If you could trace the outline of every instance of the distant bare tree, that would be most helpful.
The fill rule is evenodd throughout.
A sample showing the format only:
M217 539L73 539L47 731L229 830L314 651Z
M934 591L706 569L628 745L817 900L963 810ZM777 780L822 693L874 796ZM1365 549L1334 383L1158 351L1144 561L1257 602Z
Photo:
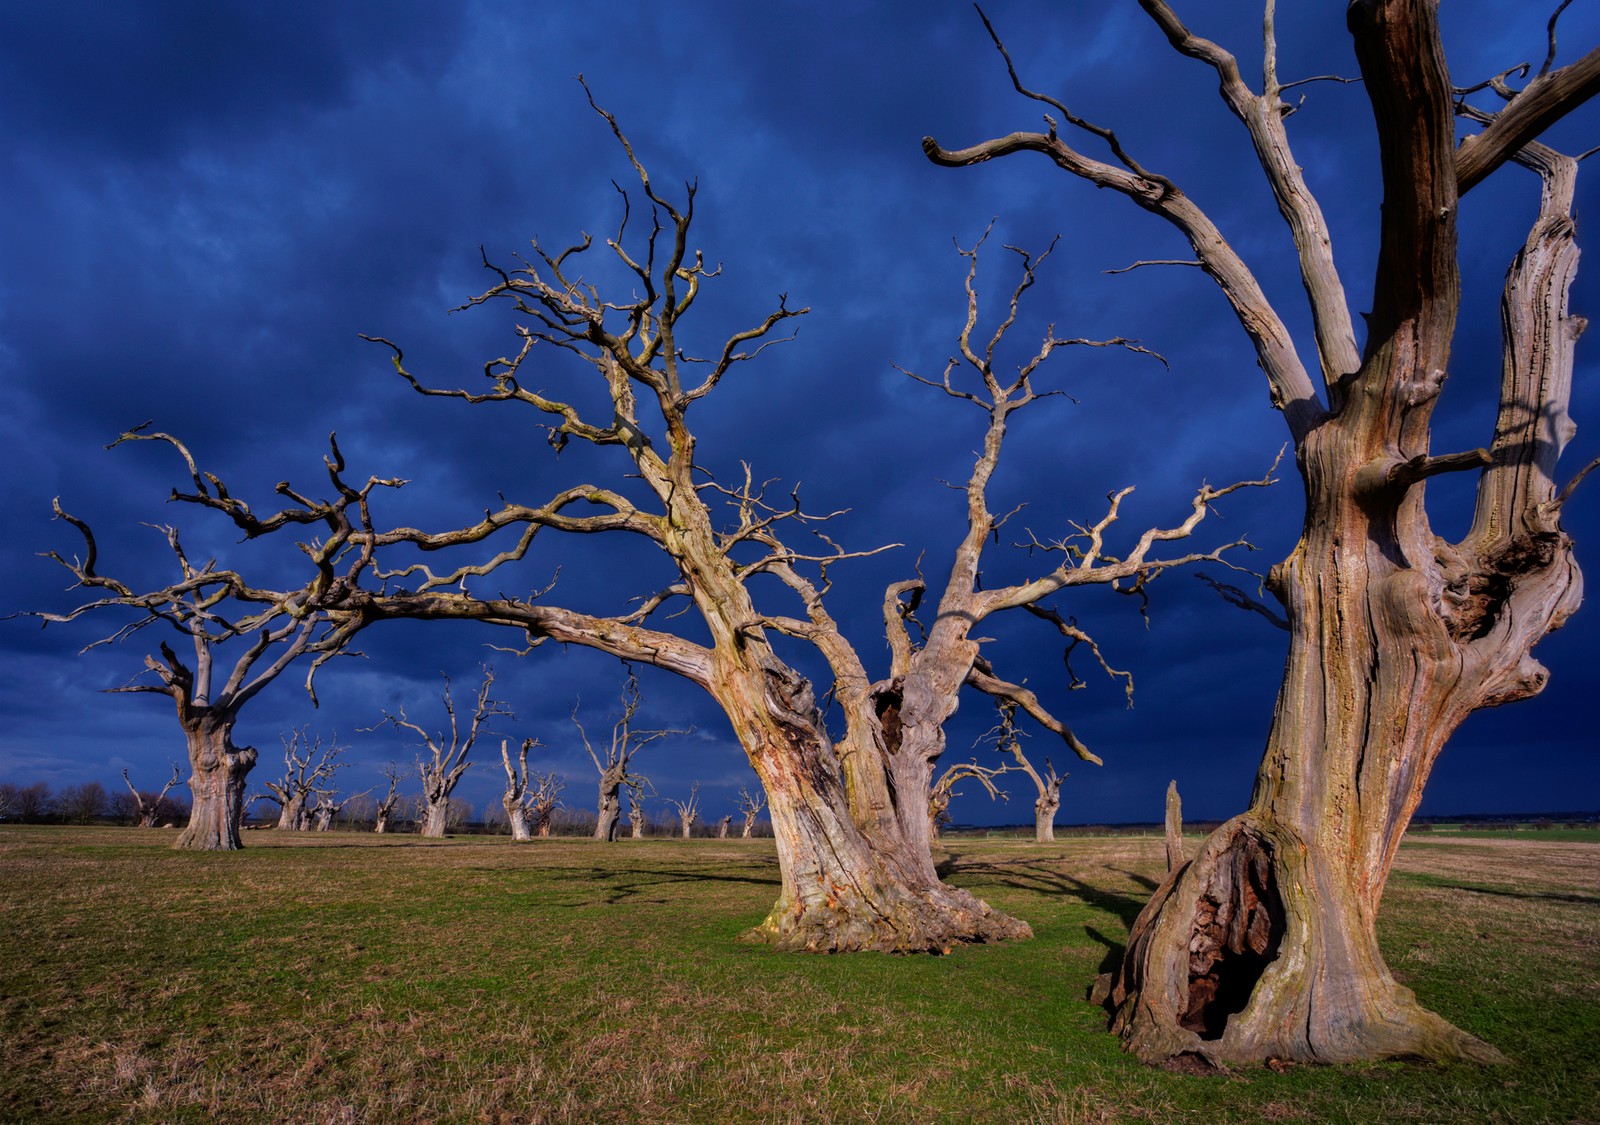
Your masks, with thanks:
M725 839L728 837L730 825L733 819L731 815L725 815L719 821L717 831L717 839Z
M398 789L400 779L403 775L398 766L390 762L383 771L383 777L388 783L386 794L383 798L375 803L374 814L374 833L387 833L391 819L401 798Z
M314 820L314 829L319 832L330 831L335 818L350 804L370 795L372 789L345 797L342 801L335 801L335 794L330 791L321 790L316 793L316 800L311 809Z
M280 805L280 814L277 826L280 830L308 830L312 825L311 800L323 791L339 769L346 765L337 759L348 747L339 745L336 736L325 744L321 735L310 738L306 727L292 729L287 735L280 735L284 752L285 772L278 780L265 782L267 792L254 799L274 801Z
M483 665L483 681L477 693L473 714L466 732L461 730L453 701L450 680L446 675L442 700L448 719L448 738L443 732L431 734L418 724L409 720L403 707L396 713L384 712L384 717L372 730L386 723L412 732L422 739L429 752L426 757L419 756L417 764L423 790L423 836L436 838L444 835L448 823L451 794L470 764L468 757L485 720L492 716L512 717L512 713L506 705L491 698L490 693L495 676L492 666Z
M698 796L699 783L695 782L692 787L690 794L686 800L669 799L677 812L681 827L681 834L683 838L690 838L699 813Z
M764 795L760 794L752 795L746 787L741 787L739 794L739 808L743 818L741 838L752 838L757 817L765 804Z
M931 786L929 796L930 831L932 838L937 839L943 826L950 821L948 806L956 793L955 786L965 780L974 780L980 783L992 799L1008 800L1008 794L996 786L994 778L1008 771L1010 766L990 767L984 766L975 761L951 765Z
M57 799L57 811L63 822L71 824L92 824L109 808L110 798L100 781L91 781L70 786L62 790Z
M647 826L647 817L643 802L643 794L644 786L642 782L639 784L629 785L630 799L630 806L629 817L631 837L635 839L645 838Z
M529 738L522 741L517 766L513 766L509 755L508 740L502 740L500 749L507 780L506 788L502 796L502 805L514 840L523 841L533 838L529 826L530 803L535 795L530 792L530 780L527 763L528 753L538 743L536 739Z
M1015 726L1015 707L1003 701L999 706L1001 722L991 733L996 737L996 750L1015 759L1015 769L1026 774L1035 786L1037 796L1034 806L1036 843L1054 842L1054 822L1061 803L1060 790L1066 774L1058 775L1047 756L1043 775L1030 762L1021 745L1022 732Z
M177 763L173 763L173 771L172 776L159 793L153 794L139 791L132 783L127 769L122 770L122 775L133 797L138 826L142 828L152 828L156 825L169 791L181 782L181 772Z
M551 833L553 815L559 804L559 795L565 786L564 780L555 772L533 774L529 781L528 811L535 835L546 839Z
M574 705L572 720L578 729L585 749L599 773L597 816L594 838L610 842L616 839L621 813L620 790L643 778L628 771L634 756L649 743L669 735L688 734L689 730L634 730L632 724L641 702L637 678L630 674L623 691L621 715L613 725L610 742L599 751L592 745L578 716L578 705Z

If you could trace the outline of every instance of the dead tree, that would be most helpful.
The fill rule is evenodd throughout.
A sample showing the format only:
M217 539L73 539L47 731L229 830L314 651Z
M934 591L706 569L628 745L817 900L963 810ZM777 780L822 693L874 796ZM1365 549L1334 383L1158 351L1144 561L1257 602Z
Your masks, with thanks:
M532 798L527 762L529 751L538 744L537 740L530 738L524 740L521 746L517 765L513 767L509 754L507 740L502 740L500 749L507 780L506 788L501 799L514 841L525 841L533 838L529 826L529 809Z
M334 820L350 803L370 795L373 790L369 789L346 797L342 800L336 801L333 791L320 790L316 794L316 799L310 810L314 823L314 831L323 832L330 831Z
M555 772L532 775L528 797L528 810L535 836L547 839L551 834L553 813L560 806L559 795L565 787L565 781Z
M626 783L630 794L630 804L629 817L631 837L635 839L642 839L646 836L647 818L643 802L644 789L648 782L644 779L633 779Z
M952 799L958 795L954 786L965 780L977 780L994 800L1009 800L1009 795L995 784L994 778L1010 770L1010 766L988 767L974 761L954 765L948 768L930 788L928 810L931 837L936 840L940 835L942 829L951 819L948 809Z
M1600 48L1556 70L1554 19L1546 63L1518 90L1519 66L1465 90L1453 87L1440 39L1437 0L1353 0L1346 16L1376 127L1383 195L1372 295L1348 301L1325 220L1290 146L1269 1L1260 90L1251 88L1232 53L1188 30L1165 0L1140 2L1175 51L1215 70L1223 102L1248 133L1297 257L1316 348L1314 363L1301 359L1285 318L1211 218L1170 179L1134 157L1109 129L1074 116L1059 99L1027 89L1012 66L1015 89L1050 108L1048 132L1018 132L954 152L924 141L933 162L960 167L1027 150L1173 224L1230 305L1251 342L1293 444L1307 504L1301 540L1265 584L1282 605L1292 639L1273 724L1248 811L1223 825L1161 886L1135 925L1108 998L1125 1044L1147 1061L1188 1053L1219 1061L1340 1061L1400 1057L1500 1060L1498 1052L1422 1008L1388 970L1377 944L1376 915L1396 851L1446 739L1471 712L1538 694L1549 674L1529 650L1578 608L1582 582L1559 517L1575 483L1558 487L1555 462L1574 429L1567 411L1576 340L1585 323L1566 308L1578 256L1572 212L1577 163L1538 142L1541 131L1600 89ZM1436 454L1430 448L1430 423L1449 368L1461 287L1456 231L1463 196L1509 161L1530 172L1539 210L1506 276L1502 298L1503 344L1494 436L1485 448ZM1478 472L1475 520L1454 543L1434 533L1424 501L1425 481L1443 472ZM1365 341L1359 340L1352 309L1364 309ZM1099 159L1072 147L1077 142L1110 151Z
M308 740L306 728L302 727L280 736L284 750L285 773L279 780L264 783L267 792L257 799L272 800L280 805L280 815L277 827L283 830L307 830L311 825L312 810L309 806L310 799L323 793L326 785L343 765L338 758L347 748L332 740L325 747L321 735L312 740Z
M390 763L384 768L383 777L388 783L385 797L376 802L374 813L374 832L379 834L388 832L390 823L400 799L398 787L402 772L396 764Z
M717 839L727 839L733 817L730 815L725 815L719 820L717 834Z
M984 736L995 738L995 748L1000 754L1012 758L1016 765L1007 767L1025 773L1033 783L1037 794L1034 806L1035 818L1035 841L1039 843L1054 842L1054 823L1061 804L1060 790L1066 775L1058 775L1047 756L1043 775L1031 763L1021 745L1022 732L1017 727L1015 721L1015 705L1003 700L999 705L1000 723ZM1113 672L1119 676L1127 673Z
M639 775L629 773L629 766L634 756L649 743L669 735L688 734L688 730L658 730L634 731L632 724L641 702L636 676L630 674L622 695L622 713L612 727L611 739L601 753L592 745L578 716L578 704L573 705L572 721L578 729L585 749L599 773L597 815L594 838L608 842L616 840L621 814L620 791Z
M172 777L158 794L142 793L133 786L126 768L122 772L125 782L133 795L139 828L151 828L155 827L168 793L172 788L181 783L181 768L174 762Z
M356 586L371 562L371 546L355 547L351 538L375 486L396 487L403 482L373 478L357 489L343 481L344 462L333 437L325 464L340 496L331 502L309 500L283 482L276 490L298 506L261 518L246 503L230 494L216 475L200 471L190 451L177 438L138 427L121 435L111 446L137 441L161 441L174 447L185 461L195 492L173 491L170 500L223 512L251 538L299 525L322 526L323 538L297 545L311 565L311 576L301 588L259 588L213 559L197 566L188 559L175 526L161 528L182 576L172 584L144 591L98 572L98 545L88 524L53 504L57 517L74 526L84 539L85 557L69 561L54 551L46 553L73 574L78 586L110 593L64 613L31 613L47 623L72 621L89 613L118 609L135 611L133 621L88 647L124 640L148 625L160 624L175 630L193 650L188 662L164 641L144 661L157 683L133 683L111 691L164 694L173 701L188 750L192 807L188 823L173 846L178 849L231 850L241 847L240 829L247 775L257 760L256 748L236 746L231 738L242 707L301 657L310 658L305 687L314 704L313 677L322 663L345 651L362 625L359 615L323 609L323 596Z
M477 693L472 717L465 731L461 729L453 700L450 678L446 675L442 699L448 722L448 732L429 733L425 728L409 719L403 707L396 713L383 712L383 719L368 731L387 724L411 732L421 738L428 754L417 758L417 770L422 783L422 836L434 838L444 837L449 826L451 794L471 764L469 756L485 720L493 716L515 717L505 704L491 698L490 693L495 676L492 666L484 665L482 682Z
M1028 927L940 880L931 856L927 799L949 719L964 688L1010 700L1086 760L1098 760L1028 687L996 674L980 655L982 622L1084 584L1140 588L1169 567L1218 556L1226 548L1162 558L1166 543L1190 536L1218 498L1243 485L1199 488L1183 521L1111 543L1129 489L1112 493L1105 511L1061 538L1032 541L1052 568L1018 584L981 589L981 554L1008 519L990 512L986 492L1014 416L1054 392L1035 388L1034 375L1051 355L1076 345L1139 348L1131 341L1046 338L1012 375L997 371L993 357L1041 260L1025 254L1008 315L986 340L977 335L976 249L966 251L968 317L955 342L960 354L931 385L977 413L982 445L962 490L968 526L953 548L934 623L914 641L910 623L929 586L919 577L890 586L883 605L891 658L885 675L874 677L826 606L831 566L874 551L848 551L833 541L793 494L778 500L745 466L742 481L728 488L698 463L690 412L731 373L773 343L779 326L804 312L781 299L760 323L702 349L694 345L690 314L703 285L717 274L690 245L695 189L677 204L657 189L610 114L596 108L620 142L650 208L640 232L624 193L618 234L605 245L629 282L611 297L601 295L589 266L590 239L552 254L541 247L513 273L488 265L495 281L466 306L506 302L520 318L515 352L486 365L487 385L476 390L429 387L406 368L401 350L387 340L397 372L418 393L529 409L546 418L549 442L558 449L574 439L621 454L629 491L582 482L536 507L506 502L469 526L441 533L400 527L373 534L375 548L430 552L502 542L493 555L439 570L414 562L385 572L386 588L353 593L346 605L371 618L471 619L522 628L530 640L582 645L678 674L708 691L723 708L766 792L782 870L781 896L753 937L791 949L942 951L955 942L1027 937ZM543 532L625 535L660 552L662 583L634 611L603 617L554 604L544 597L476 596L466 586L521 559ZM596 413L556 398L532 389L560 376L528 361L554 351L590 364L610 402ZM837 740L825 724L814 686L778 652L783 636L811 644L829 668L845 728ZM649 624L657 610L680 598L697 619L681 633ZM757 606L761 583L789 603Z
M686 839L692 836L693 827L697 823L699 811L698 796L698 781L692 785L690 796L685 800L668 799L678 813L681 830L681 836Z
M765 797L760 793L753 795L748 791L747 787L741 787L739 794L739 808L743 818L741 837L747 839L752 838L758 815L765 806Z

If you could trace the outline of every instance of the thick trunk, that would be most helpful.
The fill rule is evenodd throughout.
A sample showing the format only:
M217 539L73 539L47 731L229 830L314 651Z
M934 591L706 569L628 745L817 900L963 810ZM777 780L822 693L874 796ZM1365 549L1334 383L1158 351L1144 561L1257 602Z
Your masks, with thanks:
M636 805L630 811L630 827L632 839L642 839L645 835L645 816L642 808Z
M503 798L503 804L510 828L513 841L526 841L532 838L528 823L526 811L520 799L514 799L508 795Z
M375 817L374 832L378 834L382 834L387 832L390 818L390 814L389 810L380 808Z
M741 838L748 839L753 837L755 818L752 816L745 819L742 829Z
M277 828L281 830L298 830L304 827L304 795L291 796L282 806Z
M620 803L619 792L620 786L609 788L602 782L599 792L596 827L594 834L595 839L613 843L617 836L620 820Z
M1058 794L1047 794L1039 797L1035 804L1035 838L1038 843L1054 842L1054 821L1060 806L1060 798Z
M444 797L436 800L429 800L424 811L421 832L422 836L432 838L442 838L446 835L448 807L448 798Z
M1308 442L1308 508L1315 513L1296 552L1271 576L1291 623L1291 646L1276 715L1250 809L1206 839L1195 859L1172 874L1134 925L1124 965L1111 993L1115 1026L1131 1049L1149 1061L1188 1052L1220 1062L1279 1059L1326 1063L1396 1057L1503 1062L1497 1051L1427 1011L1391 975L1378 948L1375 923L1389 869L1437 756L1452 732L1475 708L1530 695L1543 684L1543 670L1526 654L1536 639L1575 609L1581 586L1562 537L1551 532L1545 551L1519 548L1495 564L1496 589L1481 592L1471 580L1455 591L1449 579L1461 552L1428 536L1426 555L1407 518L1420 519L1420 485L1386 508L1382 496L1360 495L1361 459L1336 456L1341 438ZM1481 575L1485 559L1474 558L1467 569Z
M736 707L737 698L722 700L766 792L783 880L779 899L763 923L746 936L785 949L824 952L871 950L895 952L944 952L957 943L1030 938L1030 927L993 909L968 892L941 883L932 863L927 824L927 776L913 798L919 831L913 839L899 832L895 816L874 816L862 827L852 818L836 748L826 736L806 685L798 679L768 683L760 710ZM867 752L858 748L843 748L847 755Z
M232 716L220 716L203 708L193 707L184 728L192 772L189 782L192 796L192 809L188 823L173 846L179 850L236 850L243 847L240 828L243 814L246 779L257 758L256 749L249 747L235 747L231 742Z
M550 838L552 827L549 819L541 819L537 828L537 834L539 838Z

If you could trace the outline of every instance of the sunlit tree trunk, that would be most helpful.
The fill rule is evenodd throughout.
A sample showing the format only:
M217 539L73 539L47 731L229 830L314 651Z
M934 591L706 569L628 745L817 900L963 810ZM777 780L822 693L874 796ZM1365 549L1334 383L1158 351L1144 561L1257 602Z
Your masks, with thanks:
M242 847L241 827L247 778L257 759L255 748L234 746L231 741L232 715L216 715L206 708L192 707L185 718L184 729L192 773L189 781L192 797L190 819L173 847L184 850L235 850Z

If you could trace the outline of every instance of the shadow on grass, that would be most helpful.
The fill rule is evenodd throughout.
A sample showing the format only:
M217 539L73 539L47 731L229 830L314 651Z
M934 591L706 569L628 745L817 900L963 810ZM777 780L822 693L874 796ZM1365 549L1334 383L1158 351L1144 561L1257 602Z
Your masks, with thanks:
M756 875L717 874L677 869L655 869L636 867L605 869L596 867L587 870L573 869L547 872L563 881L581 883L604 893L584 901L545 904L550 907L576 908L600 904L613 905L638 900L651 888L709 883L726 883L773 887L781 887L781 879L764 874Z
M937 865L937 872L943 880L956 873L982 879L1010 888L1055 897L1072 897L1115 916L1130 927L1146 904L1144 898L1091 885L1067 873L1054 869L1047 859L991 862L962 861L961 856L949 855ZM1157 882L1134 872L1118 871L1136 885L1152 892L1158 887Z
M1600 897L1590 895L1554 892L1540 892L1522 891L1477 885L1436 881L1429 884L1442 889L1462 891L1478 894L1518 899L1557 902L1600 907Z

